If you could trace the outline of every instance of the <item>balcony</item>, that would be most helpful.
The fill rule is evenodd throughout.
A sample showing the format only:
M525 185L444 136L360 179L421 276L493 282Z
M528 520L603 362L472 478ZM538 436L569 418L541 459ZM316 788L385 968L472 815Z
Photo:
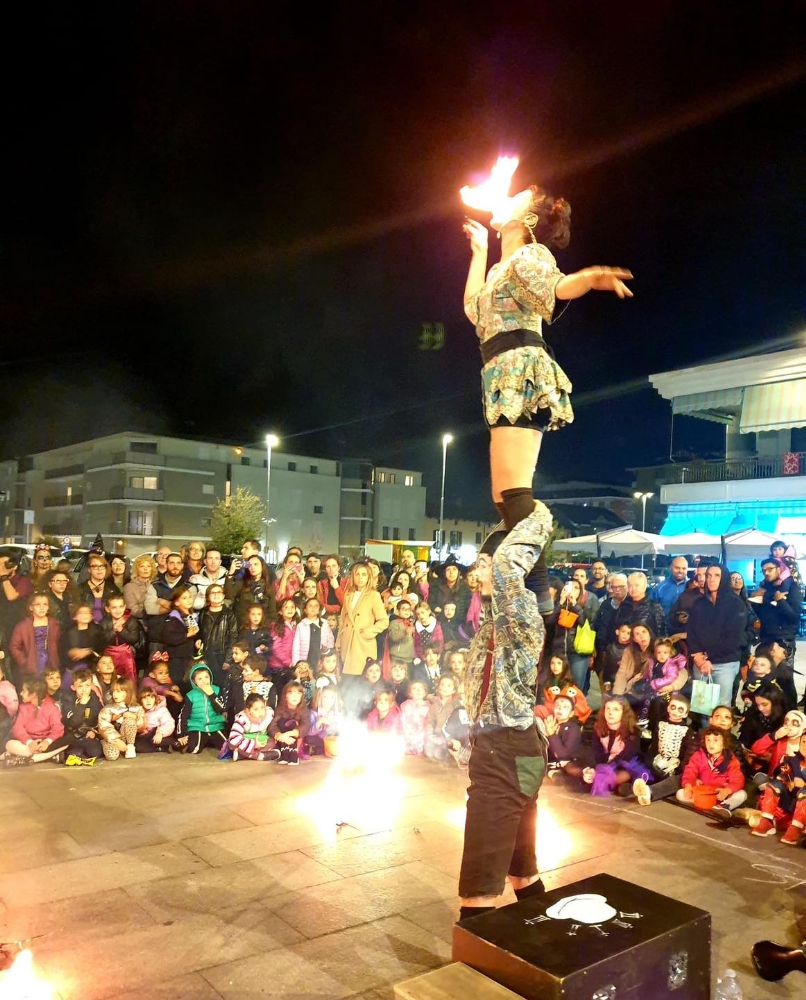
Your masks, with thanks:
M706 483L748 480L769 479L787 476L806 476L806 453L799 452L770 458L752 458L722 461L697 461L686 464L665 465L662 469L662 479L665 484L670 485L693 483Z
M72 465L46 470L43 478L46 480L51 480L73 478L83 476L85 471L85 467L83 463L80 463Z
M75 494L68 497L63 496L55 497L47 497L43 499L43 506L46 508L63 508L81 506L83 505L83 494Z
M160 502L164 501L164 490L160 489L148 489L131 487L127 486L123 487L112 487L109 492L109 499L114 500L138 500L154 502Z

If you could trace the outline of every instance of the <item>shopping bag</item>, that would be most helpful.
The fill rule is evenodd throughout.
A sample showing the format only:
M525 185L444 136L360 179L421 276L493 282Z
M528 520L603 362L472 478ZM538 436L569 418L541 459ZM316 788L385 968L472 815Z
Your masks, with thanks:
M596 633L590 626L589 622L585 621L577 628L574 640L574 649L577 654L584 655L589 655L594 653Z
M691 712L698 714L710 716L711 712L720 704L720 688L719 684L714 683L710 675L703 679L697 679L692 682Z

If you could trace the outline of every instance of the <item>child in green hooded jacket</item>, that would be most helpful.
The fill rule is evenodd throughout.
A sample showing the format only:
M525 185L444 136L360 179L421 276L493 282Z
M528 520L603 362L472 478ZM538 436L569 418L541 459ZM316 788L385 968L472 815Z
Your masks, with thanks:
M185 699L177 724L177 746L186 753L196 754L209 745L220 751L226 741L225 701L218 686L212 683L212 674L205 662L200 662L191 669L189 677L191 687Z

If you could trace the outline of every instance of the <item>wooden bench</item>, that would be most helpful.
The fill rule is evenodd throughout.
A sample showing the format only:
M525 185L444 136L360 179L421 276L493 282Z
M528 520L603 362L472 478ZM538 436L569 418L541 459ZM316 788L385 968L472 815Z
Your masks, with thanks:
M454 963L397 984L394 988L395 1000L522 1000L521 997L463 963Z

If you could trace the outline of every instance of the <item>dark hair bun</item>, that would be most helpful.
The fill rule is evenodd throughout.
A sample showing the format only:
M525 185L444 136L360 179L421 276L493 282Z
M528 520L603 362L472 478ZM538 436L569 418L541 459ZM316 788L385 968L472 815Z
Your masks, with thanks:
M531 185L532 195L531 208L538 217L538 223L535 234L538 241L549 247L560 249L564 248L570 243L570 228L571 206L563 197L555 198L536 185Z

